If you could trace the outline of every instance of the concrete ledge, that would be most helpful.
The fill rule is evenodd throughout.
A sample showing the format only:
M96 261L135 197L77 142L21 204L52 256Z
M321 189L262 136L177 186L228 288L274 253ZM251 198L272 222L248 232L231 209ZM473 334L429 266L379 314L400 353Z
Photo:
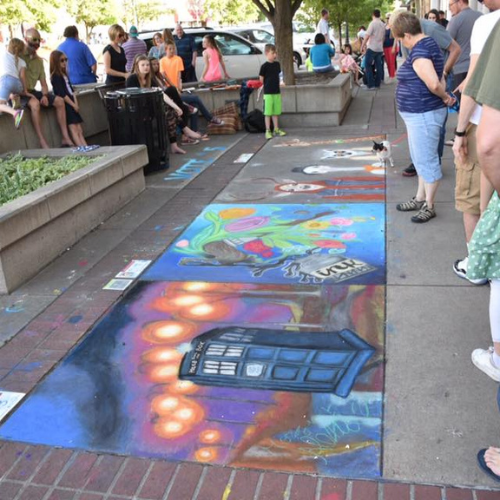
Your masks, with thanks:
M149 163L146 146L121 146L119 147L104 147L87 154L91 156L105 156L92 164L35 191L0 207L0 293L9 293L38 272L68 247L72 245L96 226L111 216L146 188L143 167ZM68 149L20 151L25 157L34 158L42 156L59 157L68 155Z
M32 124L29 109L26 109L26 113L19 130L16 130L11 115L4 114L0 116L0 154L15 150L36 149L40 147L39 141ZM96 90L85 90L78 94L81 115L84 121L82 125L85 137L89 137L108 131L108 125L106 111ZM41 115L42 123L42 131L48 143L54 147L58 147L61 143L61 134L57 123L55 111L52 107L48 109L42 109Z
M350 74L338 74L329 84L322 84L287 86L281 88L283 113L281 122L284 127L340 126L352 99ZM208 109L214 109L223 106L231 101L240 101L240 90L213 90L209 91L197 90L196 93ZM249 111L257 108L262 109L262 99L257 101L257 90L249 96Z

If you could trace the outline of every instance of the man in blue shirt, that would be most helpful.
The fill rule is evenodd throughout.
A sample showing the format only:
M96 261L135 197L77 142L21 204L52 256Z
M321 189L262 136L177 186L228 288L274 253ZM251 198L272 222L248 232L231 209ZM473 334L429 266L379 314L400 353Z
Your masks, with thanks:
M185 33L181 25L177 23L175 30L176 35L174 39L177 51L177 55L182 58L184 65L184 69L181 73L181 78L182 82L196 82L197 80L195 66L196 68L197 51L194 37Z
M84 84L95 83L97 79L95 74L97 65L96 60L86 44L79 40L78 34L78 30L76 26L69 26L65 28L63 36L67 39L59 45L58 50L65 53L68 58L68 74L70 82L75 85Z

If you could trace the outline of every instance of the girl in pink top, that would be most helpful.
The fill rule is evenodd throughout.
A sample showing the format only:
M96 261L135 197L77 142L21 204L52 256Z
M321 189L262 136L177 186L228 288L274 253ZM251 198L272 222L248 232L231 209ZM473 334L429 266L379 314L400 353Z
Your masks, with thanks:
M222 55L215 39L212 35L206 35L203 39L203 56L205 64L204 70L200 80L203 82L213 82L222 80L221 66L227 80L229 76L226 70Z

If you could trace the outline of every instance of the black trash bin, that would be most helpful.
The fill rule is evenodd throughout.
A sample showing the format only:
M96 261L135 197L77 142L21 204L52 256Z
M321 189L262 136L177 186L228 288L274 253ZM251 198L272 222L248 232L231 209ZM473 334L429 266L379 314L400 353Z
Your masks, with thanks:
M106 93L104 98L109 124L110 140L112 145L126 145L143 144L147 146L149 159L149 163L145 170L145 174L169 168L168 151L167 129L163 96L163 92L157 89L128 88Z

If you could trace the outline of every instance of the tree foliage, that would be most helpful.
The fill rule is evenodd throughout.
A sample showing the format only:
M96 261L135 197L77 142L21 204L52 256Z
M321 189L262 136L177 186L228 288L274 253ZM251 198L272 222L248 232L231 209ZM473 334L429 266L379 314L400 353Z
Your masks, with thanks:
M207 16L211 24L231 25L247 23L256 21L258 18L260 13L256 6L249 0L205 0L204 4L206 16Z
M67 6L68 12L74 16L77 23L81 23L85 25L87 42L89 42L90 36L95 27L101 25L109 25L115 23L117 19L115 15L116 10L116 6L113 0L67 0Z
M0 18L3 24L8 25L12 34L12 27L20 24L24 22L30 23L43 30L49 30L51 25L57 20L57 9L60 5L58 1L44 0L1 0L0 5Z
M357 32L360 25L368 25L372 18L372 13L374 9L379 8L383 14L392 10L393 0L359 0L305 0L300 13L297 14L297 18L309 24L316 24L319 20L321 16L321 11L324 7L329 10L329 23L334 29L342 44L345 34L345 25L342 23L347 23L351 32L351 39Z

